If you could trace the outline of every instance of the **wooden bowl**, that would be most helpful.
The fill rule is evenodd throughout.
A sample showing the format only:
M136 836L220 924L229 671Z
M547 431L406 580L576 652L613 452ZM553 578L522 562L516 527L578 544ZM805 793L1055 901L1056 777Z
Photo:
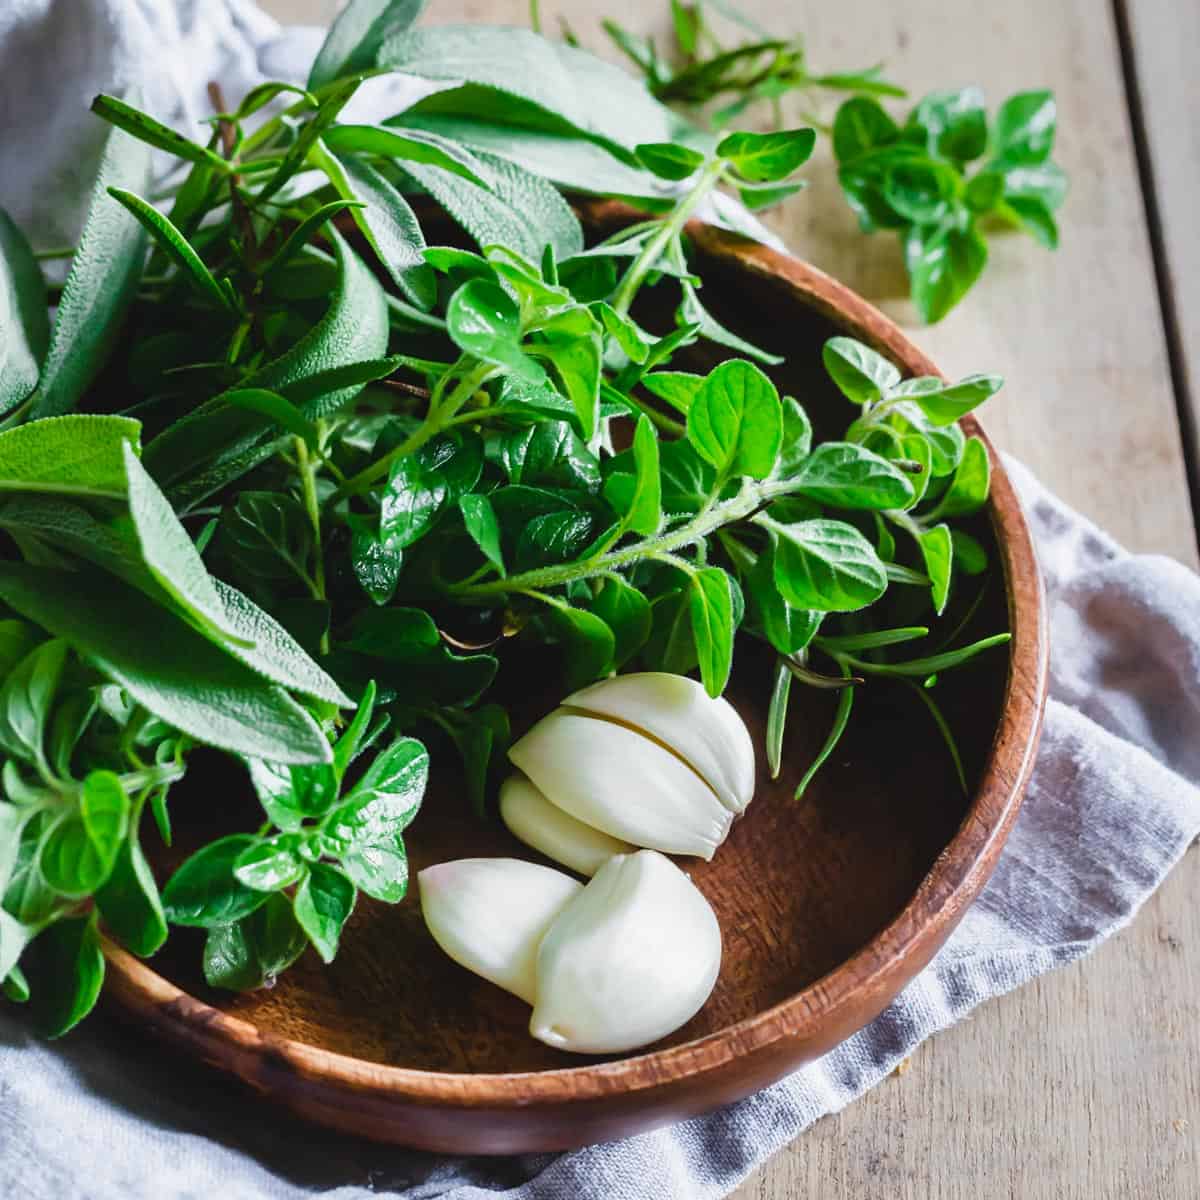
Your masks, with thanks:
M993 455L992 501L976 532L1001 565L969 626L976 635L1010 627L1012 643L945 677L936 691L954 722L972 785L965 798L928 715L908 689L873 683L864 692L845 742L799 803L792 799L795 782L828 730L832 696L794 688L783 779L773 784L761 766L756 798L712 864L688 861L687 868L717 910L724 937L724 967L710 1002L684 1029L643 1053L619 1059L580 1058L552 1050L528 1037L526 1006L456 966L430 941L413 893L398 908L360 901L334 966L324 969L310 953L272 989L240 996L206 989L199 972L200 942L183 929L150 965L107 943L109 1000L132 1019L313 1121L358 1135L436 1151L502 1153L558 1149L628 1135L708 1110L770 1084L839 1043L878 1015L933 956L991 875L1015 816L1035 755L1045 693L1047 641L1039 575L1025 520L1001 462ZM837 436L852 415L820 369L820 343L834 332L850 333L888 355L908 374L936 374L936 369L887 318L842 285L793 257L696 223L690 230L706 283L705 299L721 319L790 358L775 376L810 411L820 436ZM413 868L466 855L526 853L503 831L472 819L451 775L436 781L408 840ZM770 657L744 645L730 693L760 745L771 671ZM581 209L592 228L607 231L629 218L621 206L592 202ZM211 797L249 792L237 779L232 788L208 787ZM696 357L707 364L726 355L707 345ZM532 710L550 708L557 696L530 697ZM257 823L247 808L241 827ZM983 436L970 417L963 428Z

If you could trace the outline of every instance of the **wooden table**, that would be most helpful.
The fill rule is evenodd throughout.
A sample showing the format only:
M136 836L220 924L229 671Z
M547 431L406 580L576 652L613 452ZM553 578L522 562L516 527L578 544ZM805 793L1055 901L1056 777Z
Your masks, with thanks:
M1071 176L1060 251L1052 256L1025 238L996 239L986 276L964 304L935 329L916 328L895 238L864 239L842 199L825 150L805 172L812 184L770 220L796 252L854 287L903 323L947 372L1000 371L1008 385L985 411L985 424L1002 447L1023 459L1047 484L1134 550L1166 553L1194 566L1198 560L1186 464L1196 469L1195 402L1200 402L1200 242L1195 215L1200 186L1200 88L1193 82L1200 37L1200 6L1191 0L843 0L739 1L739 7L778 35L807 34L811 63L823 70L860 67L882 60L913 93L979 82L993 105L1015 90L1049 85L1060 102L1058 157ZM1092 956L990 1004L917 1050L907 1071L808 1131L745 1182L736 1200L998 1198L1029 1200L1196 1200L1200 1185L1200 856L1193 851L1128 928ZM564 15L586 44L611 56L597 22L607 14L636 32L666 31L667 0L542 0L545 28ZM526 24L529 10L523 0L433 0L429 21ZM266 0L265 6L287 20L323 22L337 6L332 0Z

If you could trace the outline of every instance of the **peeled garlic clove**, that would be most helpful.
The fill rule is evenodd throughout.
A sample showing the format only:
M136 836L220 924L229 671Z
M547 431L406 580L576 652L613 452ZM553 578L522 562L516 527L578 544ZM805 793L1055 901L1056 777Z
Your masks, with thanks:
M563 706L604 717L644 731L682 757L707 781L727 808L735 814L743 811L753 797L755 782L755 757L751 735L735 709L724 698L712 698L699 682L684 676L657 671L611 677L572 694L562 702Z
M513 774L500 788L499 809L504 824L519 840L573 870L591 877L612 855L632 853L637 847L613 837L580 821L554 805L527 779Z
M644 850L631 855L614 857L604 864L585 888L565 905L546 933L537 957L537 998L530 1026L531 1035L556 1048L583 1053L618 1053L638 1048L667 1035L688 1021L703 1006L717 979L721 957L721 934L710 904L682 871L660 854Z
M733 816L709 785L681 759L636 731L610 721L559 710L549 714L509 749L509 758L555 806L588 825L633 844L671 853L694 855L710 859L727 834Z
M437 943L454 961L533 1005L536 999L536 954L545 934L567 903L583 889L580 883L557 870L519 860L499 858L476 858L447 862L424 869L418 876L423 919Z

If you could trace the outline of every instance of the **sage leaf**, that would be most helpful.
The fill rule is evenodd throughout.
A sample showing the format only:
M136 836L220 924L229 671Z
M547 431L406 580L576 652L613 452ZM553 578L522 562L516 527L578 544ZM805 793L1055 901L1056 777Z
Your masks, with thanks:
M441 168L485 189L492 187L490 175L481 162L456 141L422 129L394 128L383 126L340 124L331 128L324 138L325 144L339 156L352 155L375 155L385 159L423 163Z
M78 652L127 690L135 700L164 721L200 741L238 753L293 762L329 761L330 746L310 716L283 692L220 650L184 621L129 586L95 571L63 571L14 563L0 563L0 600L72 644Z
M73 409L106 361L136 288L145 256L146 238L145 229L113 200L107 190L111 185L142 194L149 188L151 160L148 146L115 127L107 139L87 216L56 313L40 381L31 401L30 416L35 418L63 414Z
M6 212L0 209L0 417L9 413L31 394L38 383L40 363L46 351L49 337L46 291L40 269L26 240Z
M386 39L404 32L415 22L424 7L424 0L351 0L334 19L313 63L307 83L310 90L322 87L345 75L368 70L375 66L379 50Z
M141 423L126 417L72 414L67 416L31 421L0 433L0 491L40 492L82 496L121 499L126 495L124 448L126 443L138 444Z

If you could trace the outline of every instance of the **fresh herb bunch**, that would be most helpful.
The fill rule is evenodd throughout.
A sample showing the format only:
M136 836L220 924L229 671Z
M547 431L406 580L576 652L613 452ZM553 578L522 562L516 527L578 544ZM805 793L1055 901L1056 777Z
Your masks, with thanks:
M65 1032L93 1006L104 975L98 925L136 955L154 954L174 924L206 929L204 972L213 985L244 989L269 982L310 944L329 962L359 892L396 903L408 885L403 835L423 796L430 756L457 746L470 794L482 812L491 769L503 760L510 726L495 678L534 651L557 655L568 687L631 664L699 675L714 696L726 686L739 627L779 655L768 755L778 770L790 679L828 685L806 657L819 651L844 680L886 674L925 682L1007 635L898 663L878 650L928 631L886 623L893 588L940 615L956 569L985 570L984 550L951 523L985 503L989 458L954 422L1000 386L995 377L908 380L870 348L840 337L825 347L825 367L856 410L843 440L814 445L808 416L754 363L780 360L721 326L705 309L687 251L685 219L714 188L780 189L813 148L811 130L706 138L684 128L634 81L581 52L516 29L409 29L419 7L408 0L354 0L330 30L305 87L269 82L216 116L207 142L191 141L124 100L99 96L93 109L114 127L52 327L38 261L13 223L0 217L0 420L0 749L0 977L10 998L34 997L48 1033ZM142 851L148 809L162 841L171 843L170 804L199 746L243 762L264 814L260 827L214 840L184 861L161 891ZM667 209L590 249L559 187L662 199L661 177L682 185ZM378 126L341 122L338 115L364 78L392 69L450 83ZM413 203L435 200L480 249L428 246ZM653 334L631 315L644 287L677 298L676 328ZM671 368L671 358L702 337L739 352L704 376ZM150 203L152 148L177 161L166 214ZM831 746L850 712L845 690Z
M782 97L799 92L806 100L815 90L904 98L906 90L882 78L882 63L863 70L815 74L808 65L804 41L799 37L783 40L773 37L732 5L711 0L689 4L670 0L675 56L662 57L653 38L634 35L609 18L603 21L603 28L615 44L641 72L652 95L665 102L679 104L695 111L730 94L736 98L709 114L713 127L720 128L743 116L756 104L769 103L776 128L783 125ZM706 10L710 8L746 29L752 38L733 47L725 46L710 25ZM807 113L806 119L816 122L816 113Z
M899 126L875 99L855 96L840 107L832 130L841 186L864 231L896 230L902 242L914 303L925 322L937 322L963 298L987 264L986 228L1008 226L1025 230L1047 249L1057 249L1058 230L1054 214L1066 198L1066 173L1051 160L1056 126L1056 101L1048 90L1016 93L1001 105L989 127L982 91L972 86L958 91L929 93L912 110L904 124Z

